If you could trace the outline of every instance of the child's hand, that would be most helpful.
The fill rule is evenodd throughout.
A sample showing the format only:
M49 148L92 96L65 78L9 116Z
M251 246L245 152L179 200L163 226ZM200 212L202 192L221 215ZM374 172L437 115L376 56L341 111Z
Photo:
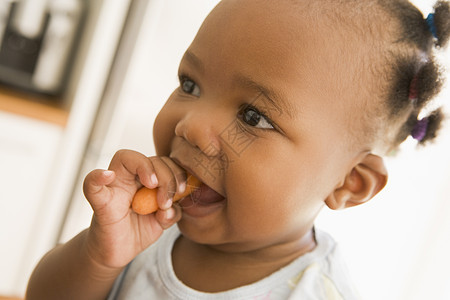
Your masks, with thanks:
M118 268L124 267L138 254L158 239L164 230L177 222L181 217L181 209L177 206L172 206L171 198L175 192L184 189L186 177L185 171L173 162L169 157L153 157L149 158L139 153L129 150L121 150L113 157L108 171L100 170L95 170L88 174L84 183L84 193L94 211L92 222L89 231L87 245L90 256L95 262L107 267ZM133 212L130 207L134 194L143 185L149 188L158 188L157 199L160 210L153 214L147 215L139 215Z

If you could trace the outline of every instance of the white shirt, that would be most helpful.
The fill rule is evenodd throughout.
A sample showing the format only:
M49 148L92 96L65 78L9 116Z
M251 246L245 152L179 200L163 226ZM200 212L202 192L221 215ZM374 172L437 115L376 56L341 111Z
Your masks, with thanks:
M167 230L159 240L135 258L117 279L107 300L174 299L192 300L217 299L223 300L252 299L262 300L277 299L303 299L307 300L320 299L343 299L348 300L359 299L351 284L346 268L337 250L335 241L327 233L316 230L315 234L317 245L314 250L298 258L291 263L265 278L255 283L219 293L206 293L195 290L187 286L177 278L173 269L171 254L173 246L180 233L177 227L173 225L172 229Z

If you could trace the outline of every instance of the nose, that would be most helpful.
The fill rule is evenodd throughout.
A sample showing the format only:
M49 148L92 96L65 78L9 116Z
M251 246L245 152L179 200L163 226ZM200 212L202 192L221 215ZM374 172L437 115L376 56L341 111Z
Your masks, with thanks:
M211 108L200 108L196 107L187 112L177 124L175 128L175 135L183 138L194 147L197 147L204 155L211 157L218 156L221 151L221 144L219 141L219 136L220 132L218 129L220 123L216 111L215 115Z

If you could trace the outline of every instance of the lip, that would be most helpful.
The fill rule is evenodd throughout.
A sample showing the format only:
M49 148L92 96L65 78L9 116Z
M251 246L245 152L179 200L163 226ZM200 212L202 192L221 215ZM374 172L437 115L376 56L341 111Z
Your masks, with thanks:
M174 156L169 156L173 161L189 173L198 178L202 183L199 189L207 193L215 194L220 195L222 199L218 201L208 202L204 202L196 200L195 197L200 195L196 195L196 191L189 195L183 198L178 201L178 205L182 208L184 216L188 216L192 218L200 218L208 216L214 213L219 211L226 205L227 201L226 197L221 193L204 182L202 178L186 164L182 162Z
M209 183L200 176L191 168L186 164L185 164L179 160L179 159L174 156L170 155L169 157L177 164L181 167L188 173L199 179L200 181L214 191L219 194L223 197L226 198L226 194L225 196L223 193L221 193L216 189L210 186Z
M227 203L226 198L222 196L205 184L203 183L200 188L189 195L185 197L178 202L183 211L183 215L186 215L194 218L198 218L205 217L211 215L216 212L221 210ZM206 199L209 199L205 201L205 194L207 194ZM210 201L212 197L213 201Z

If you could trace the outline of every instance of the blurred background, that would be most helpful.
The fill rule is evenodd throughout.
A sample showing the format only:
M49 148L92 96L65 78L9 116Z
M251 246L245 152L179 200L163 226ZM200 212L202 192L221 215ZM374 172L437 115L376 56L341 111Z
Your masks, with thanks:
M153 120L169 95L178 84L177 71L179 61L192 40L202 21L219 0L20 0L14 1L0 0L0 296L23 297L28 277L40 257L57 243L66 241L90 224L91 210L82 193L82 182L85 175L94 168L106 168L113 154L120 148L133 149L153 156L152 128ZM436 144L422 149L417 149L412 141L407 141L396 158L387 161L391 181L382 193L365 205L339 212L324 210L316 226L331 233L340 244L355 283L363 299L450 299L450 278L446 271L450 269L450 196L450 125L448 121ZM449 114L450 89L448 83L437 102L444 103ZM433 0L412 1L426 14L431 11ZM450 54L448 50L438 55L450 71Z

